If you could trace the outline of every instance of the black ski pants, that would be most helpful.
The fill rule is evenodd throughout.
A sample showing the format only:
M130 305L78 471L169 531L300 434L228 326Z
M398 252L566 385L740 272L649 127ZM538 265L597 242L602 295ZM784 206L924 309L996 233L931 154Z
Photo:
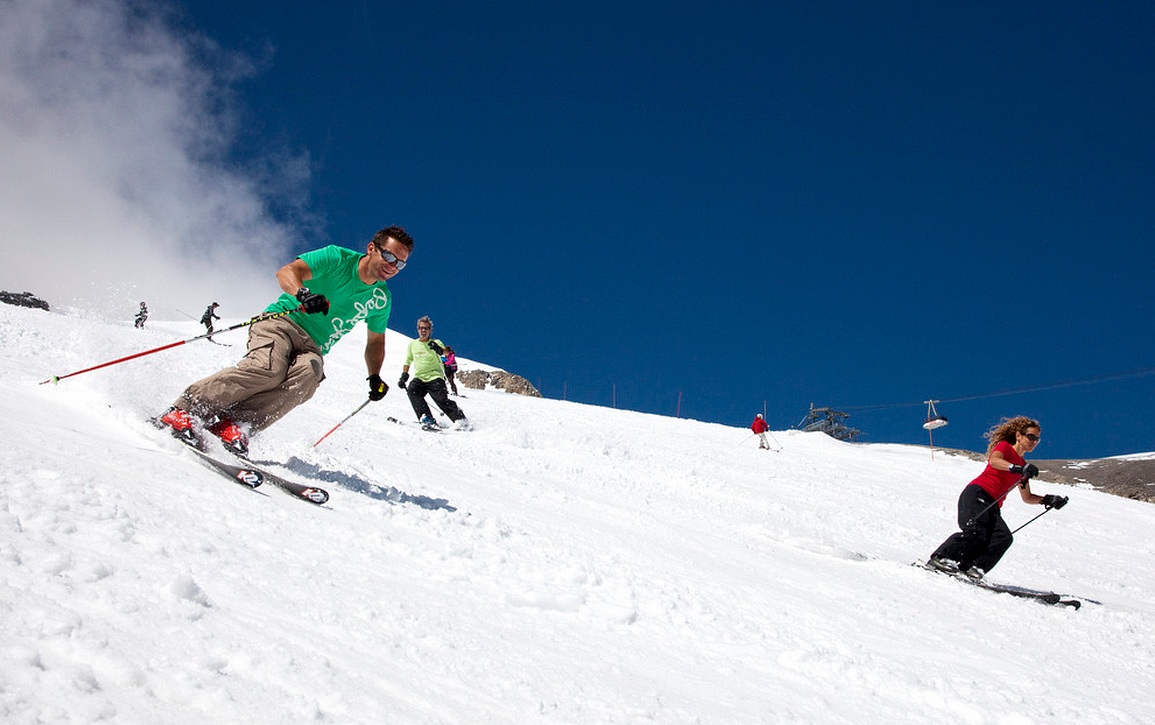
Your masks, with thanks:
M1013 537L997 505L992 506L994 497L976 484L970 484L963 489L958 501L958 521L961 531L952 535L931 555L957 561L962 571L974 566L988 572L995 566L1013 543Z
M436 378L427 382L415 378L408 382L406 389L411 405L419 420L425 416L432 417L430 409L425 399L426 394L430 396L444 414L455 422L464 418L464 414L456 403L449 399L445 378Z

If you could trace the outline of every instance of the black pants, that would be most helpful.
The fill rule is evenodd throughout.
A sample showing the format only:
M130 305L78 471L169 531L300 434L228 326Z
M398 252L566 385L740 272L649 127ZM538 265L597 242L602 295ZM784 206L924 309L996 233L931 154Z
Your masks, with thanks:
M415 414L420 419L426 416L432 417L430 409L424 398L428 394L442 411L454 422L466 418L458 405L449 399L445 380L441 378L436 378L427 382L417 379L413 379L407 383L407 393Z
M941 557L957 561L962 571L974 566L988 572L996 565L1012 544L1013 537L1009 528L1001 516L1000 507L991 505L995 499L977 484L970 484L961 492L958 503L958 521L961 531L952 535L938 547L932 556Z
M453 395L458 395L458 390L455 381L456 368L452 368L446 367L446 371L447 381L452 390Z

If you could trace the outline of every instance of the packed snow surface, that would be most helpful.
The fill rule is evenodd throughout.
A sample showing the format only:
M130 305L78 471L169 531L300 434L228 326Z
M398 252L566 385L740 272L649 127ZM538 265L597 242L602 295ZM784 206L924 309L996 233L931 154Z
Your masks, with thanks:
M244 329L181 346L47 385L44 379L198 335L196 322L150 320L143 331L74 311L47 312L0 305L0 416L4 429L0 476L0 721L7 723L805 723L1149 723L1155 710L1155 506L1038 480L1034 491L1070 495L1070 504L1031 523L990 578L1096 600L1077 611L993 593L911 566L954 530L956 496L983 464L918 447L842 443L820 434L774 430L778 451L760 451L743 420L727 426L465 388L460 402L475 431L420 431L399 388L353 417L315 449L312 443L365 400L362 326L337 345L326 364L327 379L315 397L252 442L254 459L286 464L276 471L329 489L331 503L318 508L267 486L254 491L229 483L148 423L189 383L236 361L244 350ZM396 381L407 338L389 333L385 380ZM1011 495L1003 513L1014 528L1042 511Z

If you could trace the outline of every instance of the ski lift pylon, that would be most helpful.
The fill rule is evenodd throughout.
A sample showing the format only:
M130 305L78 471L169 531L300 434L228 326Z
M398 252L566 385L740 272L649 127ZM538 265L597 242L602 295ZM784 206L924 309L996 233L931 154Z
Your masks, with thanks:
M949 420L944 416L940 415L935 408L935 404L941 401L935 400L928 400L923 402L928 405L927 417L923 425L923 428L930 431L946 426Z

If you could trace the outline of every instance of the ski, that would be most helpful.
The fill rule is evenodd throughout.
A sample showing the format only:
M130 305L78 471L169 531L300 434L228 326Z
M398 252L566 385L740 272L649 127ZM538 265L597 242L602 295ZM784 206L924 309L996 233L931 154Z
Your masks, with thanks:
M1064 598L1064 596L1054 592L1042 590L1036 590L1018 586L993 583L980 580L976 581L965 578L973 584L981 588L998 593L1003 593L1022 598L1033 599L1051 605L1061 605L1079 609L1082 604L1081 600L1070 598Z
M265 476L259 471L230 464L219 460L189 445L188 448L195 453L210 468L224 475L231 480L249 488L256 489L265 482Z
M951 573L932 566L928 562L916 561L913 565L941 575L947 576L985 590L1037 601L1046 604L1056 606L1066 606L1078 610L1082 605L1081 600L1065 596L1051 591L1031 589L1014 585L1000 584L981 579L977 580L971 578L962 573Z
M295 497L313 504L320 505L325 504L329 498L329 493L324 489L316 486L306 485L285 479L262 468L257 467L242 459L236 459L245 465L238 466L218 459L189 444L188 448L194 452L204 461L212 467L235 481L255 488L263 483L277 487Z
M204 451L205 442L195 435L188 437L173 431L173 437L182 443L209 467L234 482L252 489L264 484L272 485L301 500L318 505L326 504L330 494L323 488L305 485L285 479L262 468L254 466L251 462L237 457L236 460L239 465L224 461ZM165 430L172 430L155 419L151 419L152 423Z
M421 423L420 421L415 424L422 430L429 432L440 432L446 428L435 422L431 423ZM390 416L386 418L390 422L402 425L407 425L405 422L401 421L394 417Z

